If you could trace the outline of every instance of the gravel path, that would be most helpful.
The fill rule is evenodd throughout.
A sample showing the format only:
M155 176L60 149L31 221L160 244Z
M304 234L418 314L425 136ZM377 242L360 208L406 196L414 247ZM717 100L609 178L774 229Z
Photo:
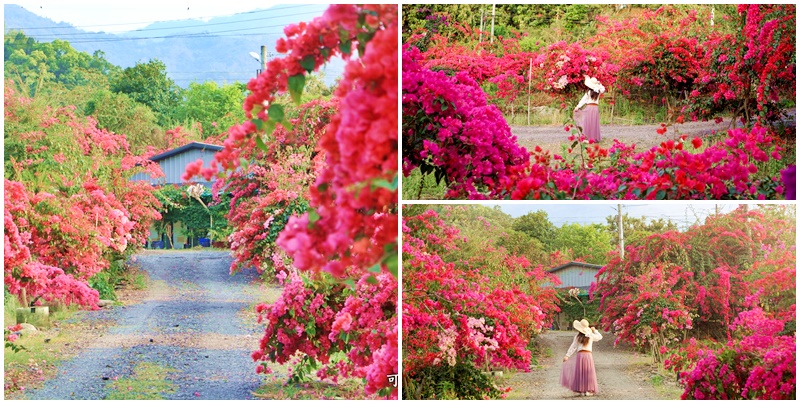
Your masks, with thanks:
M600 143L601 147L610 147L613 143L613 139L617 139L626 144L636 144L639 151L644 151L669 139L677 139L682 134L688 134L690 139L697 136L702 138L711 134L725 131L731 128L731 119L727 118L718 124L714 120L702 122L687 122L670 126L664 135L658 135L656 131L661 125L601 125L601 132L602 138ZM568 146L570 133L565 131L563 126L511 126L512 135L517 136L519 144L531 150L537 145L556 154L562 154L561 145ZM786 110L788 115L787 124L796 124L796 109Z
M542 359L542 367L527 373L517 373L510 377L506 384L513 389L507 398L512 399L545 399L549 400L578 399L624 400L629 399L663 399L653 387L635 374L636 366L645 366L650 362L649 358L621 347L613 348L614 335L604 335L604 339L593 344L593 353L600 391L597 396L581 397L560 385L560 375L563 357L570 345L575 334L573 331L548 331L542 335L542 343L553 352L550 357Z
M191 251L148 252L136 256L137 263L150 275L151 283L146 296L141 303L86 313L82 321L109 318L117 323L94 340L72 359L60 365L58 375L39 389L28 393L29 399L103 399L110 391L110 385L116 377L128 377L139 362L150 362L176 369L168 378L174 383L175 393L164 396L168 399L252 399L251 393L261 385L261 377L254 373L255 365L249 355L257 348L260 330L257 324L242 313L264 293L254 281L258 277L254 270L240 272L233 276L229 275L230 255L226 252Z
M670 139L676 139L682 134L688 134L690 139L695 136L704 137L716 132L721 132L730 128L730 119L717 124L713 121L703 122L689 122L682 124L677 124L669 128L665 134L659 135L656 131L661 125L601 125L601 132L602 138L600 143L601 147L610 147L613 143L613 139L617 139L626 144L637 144L637 150L643 151ZM563 126L511 126L512 134L518 137L518 143L531 151L537 145L556 154L561 154L561 145L569 145L568 137L572 134L565 131Z

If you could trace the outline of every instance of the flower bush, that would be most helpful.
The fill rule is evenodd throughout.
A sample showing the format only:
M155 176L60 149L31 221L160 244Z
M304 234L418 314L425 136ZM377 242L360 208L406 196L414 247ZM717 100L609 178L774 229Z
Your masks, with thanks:
M411 170L418 167L425 173L434 172L437 181L445 180L451 187L449 197L478 196L496 186L506 175L508 168L523 163L527 153L524 148L518 146L499 110L486 102L484 93L473 80L462 72L451 78L441 72L436 72L420 67L415 61L419 54L418 49L405 47L403 54L403 172L408 176Z
M24 305L56 300L94 308L100 294L89 286L92 277L109 268L110 261L125 258L146 240L149 224L160 217L157 209L160 205L152 194L153 188L147 183L130 183L129 178L135 173L145 171L155 176L162 175L157 167L144 163L144 157L131 155L125 136L98 129L93 118L80 118L75 115L73 106L57 108L43 107L36 101L17 96L9 84L5 89L6 150L4 207L4 255L5 282L10 293L17 295Z
M794 5L739 5L740 23L732 25L734 34L709 28L704 22L708 16L667 6L642 13L641 17L614 21L598 17L598 33L578 43L557 42L538 54L522 51L514 38L507 39L500 49L489 50L475 44L474 33L466 28L461 37L432 35L437 41L420 32L410 36L404 48L403 151L404 176L418 166L423 175L432 173L437 182L446 182L446 198L578 199L770 199L782 196L786 187L778 182L777 172L766 169L782 156L779 139L793 133L774 126L787 100L794 99ZM721 119L719 114L728 113L748 124L745 128L733 129L720 141L683 137L642 152L618 141L608 150L584 143L579 131L569 138L568 157L551 154L534 149L529 156L517 143L497 108L483 102L488 98L499 106L515 101L524 90L526 76L544 104L583 91L583 75L595 76L613 93L660 107L666 106L668 119L681 123L689 119ZM415 49L418 44L426 44L424 53ZM658 131L658 135L667 132L666 123ZM492 97L482 93L485 87Z
M392 398L397 396L397 389L389 384L388 375L397 373L396 283L397 275L397 56L397 5L333 5L320 17L308 23L293 24L284 28L285 38L278 39L276 49L287 56L270 60L264 73L247 84L250 92L243 105L249 121L231 128L222 150L209 167L189 165L185 176L200 174L209 179L221 170L229 173L241 168L258 146L269 160L287 157L275 151L280 143L292 143L294 151L306 146L307 150L300 160L313 162L314 169L303 173L291 164L252 168L251 177L236 186L237 197L229 217L240 229L230 237L239 263L252 263L264 267L263 261L271 259L279 280L289 281L279 302L258 307L267 326L260 349L252 354L259 372L269 372L269 361L282 361L295 352L303 353L293 375L301 379L319 363L327 364L316 374L322 378L359 376L366 380L365 393ZM291 130L309 121L308 117L291 123L277 96L286 92L299 103L305 83L305 73L314 71L336 55L347 60L344 76L334 94L337 111L326 122L312 120L323 127L316 141L317 130ZM290 205L301 198L308 201L308 210L299 209L280 227ZM328 366L331 353L344 351L349 359ZM278 233L275 243L281 252L262 242ZM291 133L283 142L278 124ZM359 306L362 299L369 299L371 309ZM284 308L293 302L301 305L285 312ZM252 197L257 188L270 191ZM345 303L320 306L320 301ZM375 312L374 304L383 308Z
M555 310L555 294L541 294L537 296L523 292L517 285L492 286L488 276L482 274L480 268L472 267L467 261L447 262L441 257L444 252L458 248L460 237L456 228L448 226L431 210L418 216L406 217L403 222L404 244L403 310L404 396L408 398L430 398L438 396L433 381L445 382L458 387L453 389L454 398L498 398L503 392L487 382L487 376L468 369L512 368L528 372L532 354L527 348L529 339L539 333L550 318L551 313L544 310ZM524 275L532 277L541 276L541 267ZM510 271L525 271L523 266ZM438 376L430 377L435 368ZM457 380L466 373L469 377ZM451 379L445 379L443 375L450 375Z
M794 363L794 337L786 335L794 332L796 268L794 217L781 205L750 212L742 206L730 214L714 216L682 233L674 232L653 235L640 245L626 246L625 260L615 257L598 274L598 281L589 291L600 300L601 324L616 333L617 339L651 351L655 360L665 362L666 367L675 370L686 387L683 398L710 398L717 399L790 397L794 391L794 365L787 367L785 363Z

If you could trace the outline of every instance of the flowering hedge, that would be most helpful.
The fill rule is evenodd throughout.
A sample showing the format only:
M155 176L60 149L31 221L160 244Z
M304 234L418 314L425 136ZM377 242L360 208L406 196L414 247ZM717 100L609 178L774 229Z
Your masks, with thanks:
M758 168L754 163L780 159L781 148L774 143L774 134L758 124L749 130L739 128L728 131L726 140L699 150L704 142L699 138L688 139L684 134L678 141L669 139L645 152L636 152L635 146L617 141L608 149L587 142L576 129L564 139L573 143L567 151L575 156L570 159L544 151L537 147L530 153L516 144L516 139L496 108L485 104L483 92L463 73L453 77L421 68L414 61L418 53L413 47L404 52L403 144L404 174L408 176L413 168L419 167L423 174L433 173L438 181L444 180L449 186L446 197L475 199L498 198L525 199L767 199L779 197L785 190L778 177L757 180Z
M448 197L458 197L486 194L506 177L508 169L525 161L527 152L517 144L500 112L495 106L487 104L485 95L476 82L462 72L451 78L441 72L435 72L421 67L415 61L421 53L415 48L404 47L403 56L403 171L407 176L413 168L420 167L423 173L434 173L438 182L443 179L451 185Z
M487 382L487 376L469 369L510 368L528 372L532 353L527 349L528 341L543 329L552 313L544 310L555 310L555 294L526 294L516 285L494 286L479 268L472 267L467 260L459 262L446 262L441 258L444 253L458 248L460 238L456 228L447 226L432 210L417 216L403 218L404 247L403 252L403 340L404 358L403 377L405 398L442 398L436 396L431 370L436 369L436 378L459 387L454 390L455 398L479 398L498 397L504 392ZM527 272L529 277L544 276L540 267ZM525 271L525 266L510 270Z
M794 339L783 337L794 329L796 269L794 218L781 205L750 212L742 207L729 214L712 217L683 233L671 232L651 236L643 244L626 247L625 260L614 258L598 274L599 281L589 291L600 298L601 324L617 333L617 342L624 340L651 351L656 359L678 372L686 388L684 397L718 399L788 397L787 382L794 386L794 366L787 367L785 363L794 363ZM775 380L764 380L764 374ZM721 340L728 343L705 342Z
M127 257L135 248L146 241L149 224L160 217L157 210L160 205L152 194L153 189L149 184L128 182L132 175L145 169L155 176L162 175L158 167L148 163L140 156L131 155L125 136L98 129L93 118L78 118L72 106L59 108L41 107L37 101L17 96L8 82L5 88L6 157L4 188L4 259L5 281L9 292L18 296L24 305L54 300L94 307L100 295L88 285L91 278L109 267L109 261Z
M260 263L271 258L290 282L276 304L258 306L267 325L260 349L252 354L259 372L270 372L268 362L282 360L295 352L303 352L294 376L301 377L320 362L327 365L332 352L346 352L348 359L317 372L319 377L362 377L366 380L365 393L393 398L397 396L397 389L389 384L388 375L397 373L397 315L396 311L397 247L397 52L398 18L396 5L332 5L322 16L308 23L292 24L283 29L286 37L278 40L276 49L287 56L269 61L265 72L247 84L251 93L243 104L249 121L231 128L223 150L217 154L210 167L188 166L186 176L201 174L209 178L222 169L231 173L242 165L258 146L272 159L273 147L280 143L276 130L278 124L289 130L307 120L289 122L285 109L275 97L287 91L295 102L299 102L305 83L305 74L316 70L335 55L348 60L343 77L334 95L338 100L338 110L324 127L318 141L311 138L289 140L321 154L319 171L302 181L314 181L306 191L278 181L271 183L272 174L262 170L252 171L258 182L265 181L270 192L254 204L235 207L231 217L240 216L243 232L232 236L241 260ZM271 237L275 213L264 208L296 199L299 195L307 195L308 211L290 217L274 242L282 249L266 257L268 250L259 250L257 237ZM319 301L344 302L343 306L332 305L323 311L315 302ZM339 286L317 290L331 276ZM288 304L306 302L287 313L283 308ZM249 222L269 228L248 230ZM340 334L333 331L336 326L340 332L346 323L350 331ZM371 307L361 307L362 299L368 299ZM290 259L280 264L284 252Z
M642 13L641 19L614 21L598 17L598 33L579 43L557 42L540 55L521 51L512 38L495 51L469 45L477 38L468 28L458 40L433 33L434 42L427 33L412 34L404 48L403 64L404 74L403 124L404 175L418 166L423 174L433 173L436 180L447 184L447 198L580 199L770 199L782 196L788 185L780 183L778 177L758 172L757 162L763 167L781 158L782 147L776 138L791 136L792 131L776 129L770 122L780 118L784 104L780 101L794 99L795 5L741 5L737 9L741 19L734 34L721 34L705 25L705 17L693 10L683 11L669 6ZM585 145L578 132L564 140L578 156L559 156L534 149L528 164L525 151L517 145L498 109L488 105L480 86L491 88L494 95L511 102L526 90L524 77L529 77L534 88L552 100L583 91L583 75L594 75L612 91L617 87L624 96L638 95L657 105L666 105L670 118L681 124L685 120L719 118L720 113L730 113L748 123L747 128L728 131L726 139L709 145L699 138L664 141L660 146L636 153L634 146L617 143L605 150L596 145ZM426 44L425 52L417 51L414 44ZM668 127L664 123L657 133L664 134Z

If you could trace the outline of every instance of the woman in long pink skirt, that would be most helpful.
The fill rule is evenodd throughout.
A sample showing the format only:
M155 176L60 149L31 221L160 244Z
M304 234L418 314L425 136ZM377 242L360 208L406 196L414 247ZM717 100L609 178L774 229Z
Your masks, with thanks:
M593 357L592 356L592 343L602 339L602 335L593 327L589 327L588 321L584 319L580 321L575 320L572 325L578 332L574 339L563 360L561 379L561 385L575 392L585 396L596 394L599 390ZM575 353L574 359L569 358Z
M588 89L574 110L574 118L578 125L582 127L583 133L588 139L599 143L601 138L600 130L599 107L599 95L605 91L604 87L596 78L585 76L584 83Z

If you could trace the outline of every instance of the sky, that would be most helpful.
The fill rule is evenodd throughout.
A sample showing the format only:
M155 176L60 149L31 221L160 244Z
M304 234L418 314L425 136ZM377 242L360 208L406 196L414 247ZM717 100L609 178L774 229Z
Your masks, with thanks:
M606 217L616 215L617 203L605 202L577 203L562 203L529 203L525 204L513 203L483 203L487 206L500 205L502 210L513 217L518 217L530 212L541 210L546 211L550 220L556 227L569 223L587 224L592 223L606 224ZM662 203L652 203L642 202L622 203L623 213L638 218L643 216L649 219L670 219L681 228L685 228L694 223L697 219L704 220L706 216L715 212L716 206L719 206L720 212L725 213L733 210L739 205L735 203L679 202L673 201L666 201Z
M7 4L19 4L29 11L57 22L66 22L86 31L118 33L142 28L154 22L161 21L192 19L208 19L212 17L226 16L258 9L265 9L280 4L285 4L289 7L286 1L243 1L239 0L213 1L171 0L158 2L150 0L124 1L92 1L80 0L76 1L38 0L3 0Z

